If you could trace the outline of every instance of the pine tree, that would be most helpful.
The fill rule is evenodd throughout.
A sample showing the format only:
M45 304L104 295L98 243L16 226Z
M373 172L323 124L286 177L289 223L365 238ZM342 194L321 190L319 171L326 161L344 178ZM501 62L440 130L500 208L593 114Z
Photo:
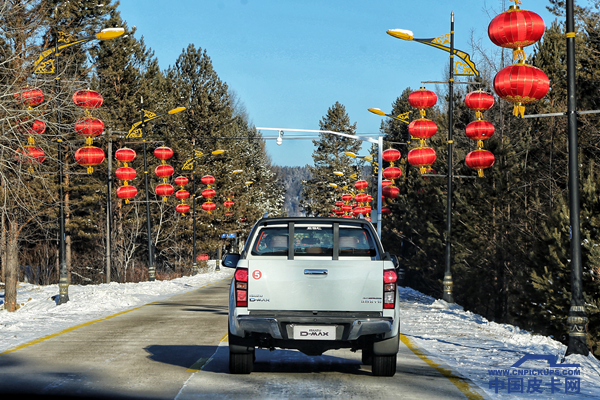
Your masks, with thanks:
M347 152L358 153L361 147L361 142L353 139L328 133L320 133L318 141L313 139L313 143L317 148L313 153L314 166L308 166L312 178L303 182L303 190L300 204L308 216L329 216L336 201L341 201L341 188L346 187L353 191L355 181L359 179L359 167L351 164L353 160L343 153ZM352 135L356 135L356 123L352 124L344 106L337 101L333 106L328 109L327 113L319 122L320 129ZM333 189L330 183L336 184L340 190ZM334 172L341 173L341 177L334 175Z

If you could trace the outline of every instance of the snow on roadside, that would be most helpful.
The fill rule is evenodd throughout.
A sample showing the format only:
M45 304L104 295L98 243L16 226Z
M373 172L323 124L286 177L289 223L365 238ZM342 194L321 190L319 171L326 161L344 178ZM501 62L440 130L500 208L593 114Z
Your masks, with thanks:
M39 286L27 283L19 283L17 291L17 301L21 308L11 314L2 308L0 312L0 353L15 347L80 324L98 319L152 302L190 291L231 276L235 270L223 267L221 270L164 281L132 283L115 283L92 285L70 285L68 289L69 301L57 307L59 289L58 285Z
M400 288L401 307L401 332L418 348L427 354L429 358L450 368L454 374L470 379L475 384L491 398L563 399L586 398L600 398L600 361L591 355L587 357L572 355L563 360L566 349L565 345L548 337L530 333L511 325L491 322L479 315L463 310L460 306L435 299L409 288ZM557 357L557 363L580 364L581 368L550 367L547 360L528 360L519 367L510 367L527 354L534 355L548 355ZM517 379L523 378L523 393L519 392L518 381L509 394L508 378ZM570 393L565 394L565 375L577 369L580 371L581 376L567 375L570 380ZM580 378L580 386L579 393L573 393L574 389L572 378ZM490 375L498 370L509 373L502 376ZM532 391L537 388L543 392L526 393L529 387ZM552 378L556 380L552 394ZM538 378L538 387L535 382L528 383Z

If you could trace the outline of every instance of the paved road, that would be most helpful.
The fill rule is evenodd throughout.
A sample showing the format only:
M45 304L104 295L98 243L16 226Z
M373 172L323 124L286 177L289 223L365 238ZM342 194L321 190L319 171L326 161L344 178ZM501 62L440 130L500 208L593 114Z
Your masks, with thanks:
M360 365L360 354L342 350L328 352L319 357L309 357L295 351L258 349L255 370L251 375L228 375L227 326L227 300L229 279L212 285L131 311L107 320L94 323L16 351L0 356L0 399L10 398L6 393L23 393L60 398L80 397L165 399L226 398L343 398L464 399L465 397L450 380L428 365L402 344L398 358L398 373L392 378L372 377L369 367Z

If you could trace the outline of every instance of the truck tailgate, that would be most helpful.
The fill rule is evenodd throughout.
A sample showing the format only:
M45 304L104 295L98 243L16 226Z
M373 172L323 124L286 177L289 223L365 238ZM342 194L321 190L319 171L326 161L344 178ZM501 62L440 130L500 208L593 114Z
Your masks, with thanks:
M382 311L383 277L384 261L374 261L370 259L334 260L328 259L322 268L318 260L288 260L283 263L279 260L272 260L249 261L248 292L248 310L271 310L275 308L279 311Z

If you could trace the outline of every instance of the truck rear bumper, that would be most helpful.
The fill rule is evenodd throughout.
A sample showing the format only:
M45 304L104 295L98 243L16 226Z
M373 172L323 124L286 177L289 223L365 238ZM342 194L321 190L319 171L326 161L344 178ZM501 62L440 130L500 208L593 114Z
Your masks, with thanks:
M393 326L393 322L392 318L376 318L354 319L350 320L337 318L308 318L294 319L293 322L284 318L276 318L245 316L237 316L237 324L240 329L246 332L269 334L273 339L292 339L292 331L294 325L333 325L337 326L336 340L356 340L362 336L378 334L384 334L385 337L391 337L397 335L397 332L392 332Z

